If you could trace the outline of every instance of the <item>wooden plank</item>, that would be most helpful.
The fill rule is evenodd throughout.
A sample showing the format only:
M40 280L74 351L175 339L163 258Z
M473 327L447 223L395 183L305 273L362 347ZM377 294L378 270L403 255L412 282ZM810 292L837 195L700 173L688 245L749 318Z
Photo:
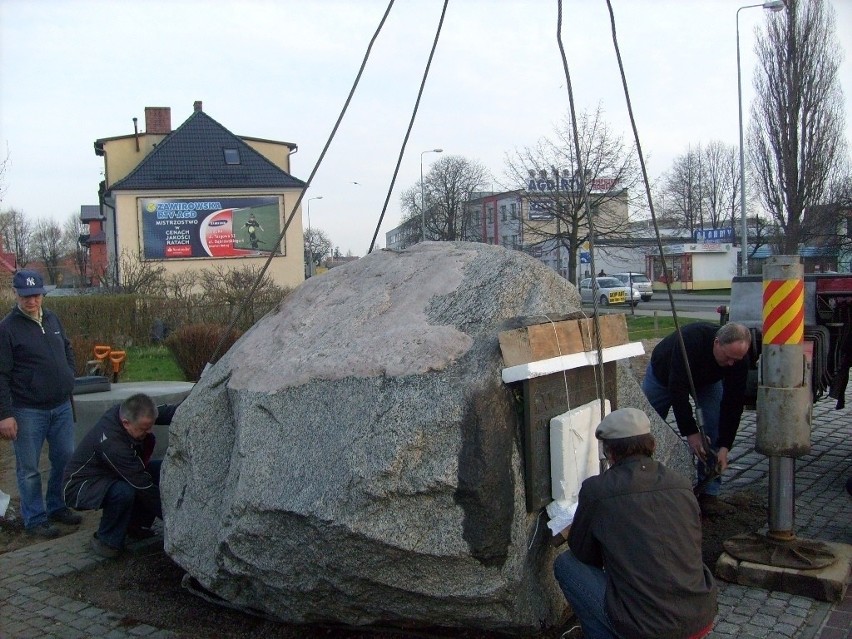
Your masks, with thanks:
M587 366L596 366L598 362L598 354L597 350L591 350L518 365L503 369L501 375L503 383L510 383L524 380ZM645 354L644 348L641 342L632 342L624 345L603 348L601 353L604 363Z
M575 319L541 323L499 333L498 337L505 367L509 367L550 358L597 349L594 324L591 318ZM628 343L626 319L623 314L598 316L602 348Z

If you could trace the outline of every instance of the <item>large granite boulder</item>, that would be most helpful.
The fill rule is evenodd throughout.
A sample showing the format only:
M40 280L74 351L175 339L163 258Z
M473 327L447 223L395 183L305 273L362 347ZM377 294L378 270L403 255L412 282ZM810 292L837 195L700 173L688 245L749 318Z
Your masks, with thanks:
M501 381L501 358L497 335L507 318L580 310L576 288L524 253L478 243L426 243L401 252L381 251L306 282L248 332L203 377L179 411L172 426L162 482L166 552L207 589L230 602L290 622L328 621L355 624L445 625L531 633L558 622L566 607L552 574L553 550L541 515L526 513L519 413L511 392ZM644 399L633 381L619 379L619 391Z

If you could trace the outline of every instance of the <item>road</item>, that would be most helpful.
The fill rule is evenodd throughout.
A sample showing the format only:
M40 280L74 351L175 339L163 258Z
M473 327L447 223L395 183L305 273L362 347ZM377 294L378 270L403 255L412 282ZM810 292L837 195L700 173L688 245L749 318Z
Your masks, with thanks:
M677 313L682 316L703 319L710 321L718 321L719 316L715 309L720 305L729 304L730 295L702 295L683 293L672 293ZM634 308L635 315L653 316L655 312L661 316L671 316L671 309L667 293L663 292L655 292L652 300L645 302L641 302ZM612 307L598 307L599 314L614 313L625 313L629 315L631 311L628 306L616 306ZM583 304L583 309L588 312L592 310L592 304Z

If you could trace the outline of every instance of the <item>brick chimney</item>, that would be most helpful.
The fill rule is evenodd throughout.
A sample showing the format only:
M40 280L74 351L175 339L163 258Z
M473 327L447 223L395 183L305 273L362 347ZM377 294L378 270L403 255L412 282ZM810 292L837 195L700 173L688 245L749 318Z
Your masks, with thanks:
M193 105L194 112L199 112L203 111L202 106L202 101L198 100L200 101L195 101Z
M145 107L145 112L146 134L167 134L171 133L171 120L170 107Z

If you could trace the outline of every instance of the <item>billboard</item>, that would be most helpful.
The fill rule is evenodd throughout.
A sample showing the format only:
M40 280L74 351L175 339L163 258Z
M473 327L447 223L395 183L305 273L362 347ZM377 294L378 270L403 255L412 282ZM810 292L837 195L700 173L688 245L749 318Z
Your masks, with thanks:
M167 198L139 198L142 227L143 258L152 260L198 258L224 258L269 255L280 235L281 227L278 196L260 197L212 197L185 199ZM279 252L284 252L283 242Z
M529 199L528 220L550 220L554 218L553 212L554 202Z

